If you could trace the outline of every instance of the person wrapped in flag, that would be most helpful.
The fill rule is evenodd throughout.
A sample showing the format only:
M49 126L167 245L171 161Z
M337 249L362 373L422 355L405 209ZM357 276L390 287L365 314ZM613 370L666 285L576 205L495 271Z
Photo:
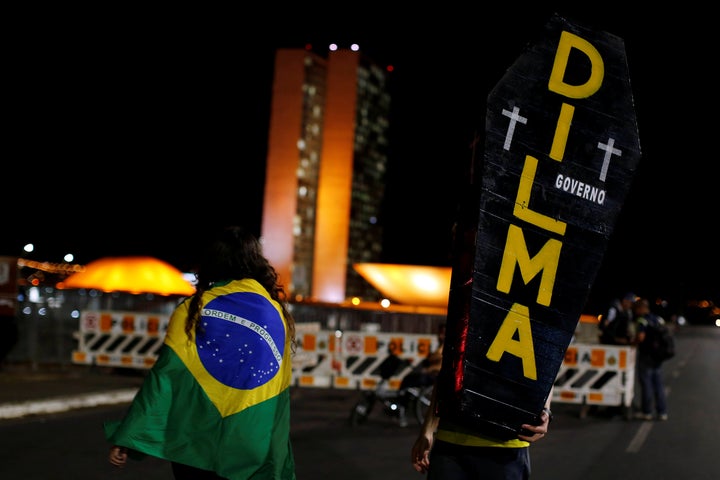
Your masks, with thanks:
M290 389L295 336L294 321L286 306L285 294L275 270L263 255L259 241L241 227L224 228L204 254L198 267L196 293L180 303L171 316L163 345L154 364L121 421L105 421L105 435L111 446L109 460L112 465L125 466L129 457L140 458L147 455L169 460L175 479L280 480L295 480L295 467L290 438Z

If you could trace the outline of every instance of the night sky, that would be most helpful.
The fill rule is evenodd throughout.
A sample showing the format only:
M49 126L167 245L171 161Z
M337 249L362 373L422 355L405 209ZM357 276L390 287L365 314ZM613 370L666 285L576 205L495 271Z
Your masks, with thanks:
M192 12L106 13L57 21L53 15L18 18L8 46L3 110L5 121L0 255L19 255L24 243L35 242L34 260L59 261L69 251L82 264L104 256L151 255L185 270L193 264L206 231L223 224L243 223L260 232L274 50L278 47L302 47L310 42L319 52L328 42L357 42L367 55L384 65L392 64L391 151L383 223L387 233L382 262L449 266L451 230L471 162L473 137L484 128L485 100L493 85L542 29L554 11L575 22L615 34L625 41L643 156L609 245L587 308L604 309L610 299L631 290L643 296L667 298L674 302L708 297L720 304L720 260L716 237L718 209L712 105L718 104L709 61L716 59L709 12L694 11L631 12L616 9L605 3L592 12L543 7L409 11L382 18L367 15L330 15L336 22L298 21L321 12L293 13L281 21L271 16Z

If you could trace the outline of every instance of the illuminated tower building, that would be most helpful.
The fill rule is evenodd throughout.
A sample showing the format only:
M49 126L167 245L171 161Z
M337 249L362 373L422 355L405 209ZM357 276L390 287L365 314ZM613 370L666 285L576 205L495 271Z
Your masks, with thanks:
M354 263L379 261L382 248L382 229L379 218L384 193L388 146L387 132L390 103L387 73L357 50L333 50L323 57L307 49L279 49L276 53L271 107L261 235L264 253L279 273L281 282L294 297L336 303L353 296L375 301L379 294L351 268Z

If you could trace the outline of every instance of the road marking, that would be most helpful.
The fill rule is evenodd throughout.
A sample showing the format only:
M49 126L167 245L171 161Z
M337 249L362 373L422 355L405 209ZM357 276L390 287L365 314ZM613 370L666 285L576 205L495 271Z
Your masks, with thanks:
M0 419L17 418L35 414L43 414L63 412L78 408L91 407L129 402L133 399L138 390L137 388L105 392L55 398L45 400L0 404Z
M641 448L653 426L653 420L647 420L642 422L642 423L635 435L629 444L626 450L627 453L637 453ZM668 398L671 390L670 387L665 387L666 398Z
M627 453L637 453L641 448L653 426L653 420L646 420L648 421L643 421L641 425L633 438L628 446L626 450Z

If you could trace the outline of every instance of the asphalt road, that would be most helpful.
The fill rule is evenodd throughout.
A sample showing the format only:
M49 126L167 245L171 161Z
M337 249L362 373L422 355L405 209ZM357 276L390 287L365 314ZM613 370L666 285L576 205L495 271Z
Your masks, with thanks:
M624 478L662 480L667 479L708 480L717 478L715 425L720 424L720 383L717 371L720 360L720 327L684 327L678 334L678 355L665 365L670 418L664 422L627 420L622 414L612 415L610 409L601 409L582 419L579 406L556 403L553 407L555 417L549 436L531 447L533 480L594 480ZM394 420L379 411L373 412L367 424L351 428L346 420L359 392L301 388L293 391L292 437L298 479L389 480L425 478L413 470L409 462L409 452L418 427L400 428ZM129 463L123 470L112 467L106 460L108 446L102 436L102 421L121 416L125 406L121 404L73 410L68 412L0 420L0 478L4 480L93 480L122 478L152 480L173 480L167 462L150 458Z

